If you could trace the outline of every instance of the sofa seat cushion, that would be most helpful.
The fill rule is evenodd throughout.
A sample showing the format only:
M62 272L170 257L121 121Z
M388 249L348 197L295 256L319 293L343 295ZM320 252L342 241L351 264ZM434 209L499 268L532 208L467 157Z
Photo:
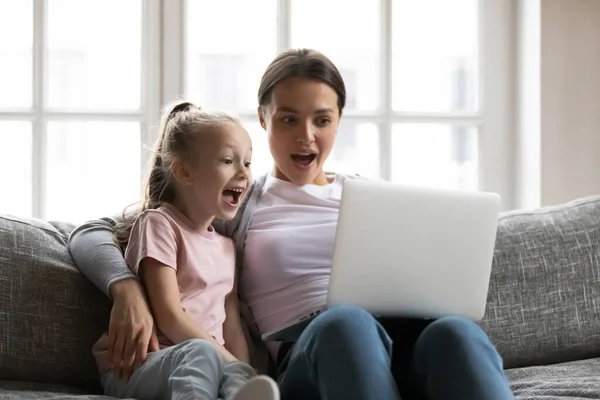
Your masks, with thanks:
M600 399L600 358L579 361L545 366L537 366L507 370L506 372L515 395L520 400L551 400Z
M69 386L30 382L6 381L0 381L0 400L35 399L70 400L109 400L114 398L100 395L89 395L78 389Z

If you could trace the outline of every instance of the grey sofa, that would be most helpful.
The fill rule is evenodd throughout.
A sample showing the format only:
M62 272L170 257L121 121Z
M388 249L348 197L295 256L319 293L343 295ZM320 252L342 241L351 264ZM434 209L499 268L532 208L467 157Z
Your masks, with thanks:
M600 399L600 271L600 196L576 200L567 204L527 212L517 211L503 214L500 220L486 315L481 323L502 355L515 395L519 399ZM106 297L83 277L74 265L66 246L68 236L73 227L69 224L4 216L0 216L0 399L86 399L99 398L99 383L90 349L93 343L107 326L110 304Z

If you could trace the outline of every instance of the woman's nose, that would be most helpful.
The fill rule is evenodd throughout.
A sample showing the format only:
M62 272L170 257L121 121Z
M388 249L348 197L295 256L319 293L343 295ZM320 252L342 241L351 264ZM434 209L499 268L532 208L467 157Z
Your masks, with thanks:
M314 130L315 128L312 123L306 123L301 129L296 139L298 143L305 144L309 144L313 142L314 142L314 136L315 138Z

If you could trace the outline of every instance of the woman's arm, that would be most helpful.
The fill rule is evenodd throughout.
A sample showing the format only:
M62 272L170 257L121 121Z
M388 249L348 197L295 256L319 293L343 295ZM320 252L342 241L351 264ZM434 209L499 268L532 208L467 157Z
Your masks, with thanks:
M128 379L131 375L135 365L141 365L146 359L147 351L158 351L158 343L154 330L154 322L142 288L136 276L127 265L120 249L113 240L113 231L116 221L110 218L91 221L76 228L69 237L68 247L75 264L88 279L114 301L110 316L109 329L109 354L116 376Z
M250 363L250 356L245 334L242 327L241 314L239 306L238 294L234 292L227 297L225 306L226 318L223 328L225 342L225 346L238 360Z
M205 330L195 322L186 314L181 305L179 289L175 269L168 266L152 258L144 258L140 263L139 273L142 278L159 331L176 345L190 339L203 339L212 342L226 361L235 361L235 357L221 345Z
M116 221L110 217L98 220L90 221L78 227L71 233L68 243L68 247L75 264L88 279L108 296L112 298L111 288L114 283L127 279L136 279L136 275L130 269L124 259L122 252L113 239L114 228Z

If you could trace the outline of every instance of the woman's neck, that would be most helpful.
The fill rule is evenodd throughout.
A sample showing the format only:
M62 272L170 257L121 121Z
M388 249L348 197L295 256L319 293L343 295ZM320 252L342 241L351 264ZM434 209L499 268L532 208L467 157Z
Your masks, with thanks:
M304 184L310 184L320 186L324 186L330 184L331 180L328 178L327 173L321 170L315 177L312 181ZM291 181L287 176L285 176L281 170L275 166L272 173L272 176L278 179L285 181L291 182L298 185L303 185Z

